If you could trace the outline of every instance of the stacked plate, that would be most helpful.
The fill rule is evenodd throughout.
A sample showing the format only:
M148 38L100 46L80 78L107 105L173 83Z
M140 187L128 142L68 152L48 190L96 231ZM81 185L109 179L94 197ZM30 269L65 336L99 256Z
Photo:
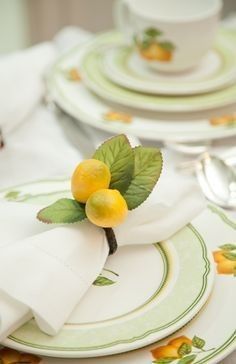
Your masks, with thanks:
M123 40L121 34L117 32L110 32L94 37L92 41L82 47L76 48L58 61L49 77L49 88L58 104L66 111L81 121L112 133L119 133L123 132L143 138L157 140L192 141L228 137L236 134L235 110L236 96L236 50L235 46L236 36L236 31L221 29L218 34L214 48L205 57L199 66L190 72L174 74L165 74L149 69L143 61L136 54L133 48L123 44Z

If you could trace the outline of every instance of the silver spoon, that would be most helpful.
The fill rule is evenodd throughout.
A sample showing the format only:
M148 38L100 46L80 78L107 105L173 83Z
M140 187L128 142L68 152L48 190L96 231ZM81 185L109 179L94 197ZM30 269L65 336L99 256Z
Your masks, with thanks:
M195 165L195 172L199 183L207 199L220 206L224 208L236 208L236 173L234 169L228 165L221 159L206 152L200 157L198 161Z

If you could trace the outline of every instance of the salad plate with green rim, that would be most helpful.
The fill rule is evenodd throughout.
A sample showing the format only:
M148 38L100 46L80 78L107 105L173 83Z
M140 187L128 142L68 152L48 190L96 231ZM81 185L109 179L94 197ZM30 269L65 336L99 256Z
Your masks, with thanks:
M212 123L212 116L224 115L235 111L234 104L230 110L228 107L211 111L211 115L204 112L204 115L190 112L166 113L156 113L123 107L117 104L108 102L89 90L86 85L82 70L82 62L84 55L84 51L87 55L87 44L76 47L61 57L50 70L46 80L49 97L63 110L78 121L113 134L119 134L123 133L136 136L141 138L161 141L165 140L181 142L187 142L218 139L236 135L236 116L228 121L224 117L222 123ZM112 32L95 37L96 47L100 40L107 50L105 39L108 43L115 38L118 41L120 37L119 33ZM197 102L198 108L203 103Z
M185 325L197 315L207 301L212 290L214 278L214 266L211 252L207 247L210 243L211 237L201 231L197 225L189 224L167 241L135 247L122 247L114 256L110 256L103 270L72 314L58 335L51 338L39 330L33 319L9 336L3 344L9 347L23 351L46 356L73 358L83 358L103 356L125 352L143 347L159 340L173 333ZM51 203L61 197L70 197L70 180L56 180L54 181L41 181L11 188L0 193L0 198L10 201L40 205Z
M161 73L148 68L146 64L137 54L135 50L131 47L114 43L111 47L107 49L102 58L102 69L105 75L113 82L123 87L136 91L153 94L174 95L188 95L208 92L223 88L235 82L236 78L236 59L235 40L226 33L228 32L221 29L215 42L215 46L203 59L199 66L187 72L175 73Z

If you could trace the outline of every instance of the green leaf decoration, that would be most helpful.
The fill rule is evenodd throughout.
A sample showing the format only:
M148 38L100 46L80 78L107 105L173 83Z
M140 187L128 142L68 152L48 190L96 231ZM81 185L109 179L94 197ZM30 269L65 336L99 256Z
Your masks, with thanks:
M156 28L150 27L151 28L147 28L144 32L144 33L146 36L154 38L155 37L159 36L163 34L161 30L160 32L160 30Z
M174 51L175 49L175 45L171 42L167 41L163 41L158 43L160 47L168 51Z
M149 48L152 43L153 42L149 39L144 39L141 44L142 49L145 49Z
M193 341L192 339L192 344L195 348L202 349L205 345L205 340L202 339L197 336L194 336Z
M187 355L187 354L191 353L192 349L191 345L187 343L183 343L179 348L178 350L178 354L181 356Z
M7 193L7 195L6 193L4 197L9 200L17 200L18 197L20 193L20 191L11 191Z
M134 148L135 165L134 174L132 180L127 190L124 195L124 197L127 203L129 210L135 209L137 207L145 201L152 191L158 180L160 176L162 169L162 155L160 151L156 148L146 148L141 146Z
M175 358L160 358L162 359L158 359L151 362L154 364L168 364L173 362L174 360L175 362Z
M41 221L48 224L53 223L58 223L62 224L67 223L73 223L84 220L86 217L84 205L72 199L62 198L57 201L51 205L39 211L37 218Z
M155 360L151 363L156 364L167 364L171 363L177 359L174 358L163 358Z
M193 363L197 356L198 355L193 354L191 355L190 355L180 359L177 363L178 364L189 364Z
M232 261L236 261L236 253L230 252L226 253L224 253L223 256L227 259Z
M218 247L223 250L228 251L236 250L236 244L225 244Z
M93 285L98 286L107 286L115 284L117 282L115 282L110 279L103 276L98 276L94 282L93 281Z
M130 145L129 141L125 135L121 134L110 139L104 142L96 151L93 157L94 158L104 162L109 168L111 173L111 179L110 188L119 190L122 194L126 191L129 186L132 179L134 168L134 156L133 151Z

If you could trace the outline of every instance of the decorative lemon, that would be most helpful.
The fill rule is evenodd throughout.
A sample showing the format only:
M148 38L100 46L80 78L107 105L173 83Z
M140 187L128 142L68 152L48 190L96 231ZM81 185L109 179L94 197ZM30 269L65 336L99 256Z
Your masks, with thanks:
M149 46L149 47L144 49L140 49L140 54L141 52L142 57L149 60L166 62L171 61L172 55L171 51L167 50L163 48L159 45L156 43L154 43Z
M182 346L181 345L185 344L192 345L192 340L185 336L181 336L176 338L168 342L168 345L172 345L174 347L178 349Z
M128 210L127 203L118 190L106 189L102 189L95 192L91 195L87 201L86 206L86 214L89 220L94 224L101 227L114 227L122 223L127 216Z
M74 198L79 202L86 203L86 202L91 194L99 190L108 188L111 180L111 174L109 169L106 164L101 161L94 159L88 159L80 163L76 168L73 174L71 181L71 190Z
M178 353L178 349L171 345L164 345L166 346L161 346L151 351L152 354L155 359L166 358L168 358L175 359L180 357Z
M220 274L234 274L236 270L236 262L234 261L229 260L225 259L226 260L221 260L217 265L217 272Z

